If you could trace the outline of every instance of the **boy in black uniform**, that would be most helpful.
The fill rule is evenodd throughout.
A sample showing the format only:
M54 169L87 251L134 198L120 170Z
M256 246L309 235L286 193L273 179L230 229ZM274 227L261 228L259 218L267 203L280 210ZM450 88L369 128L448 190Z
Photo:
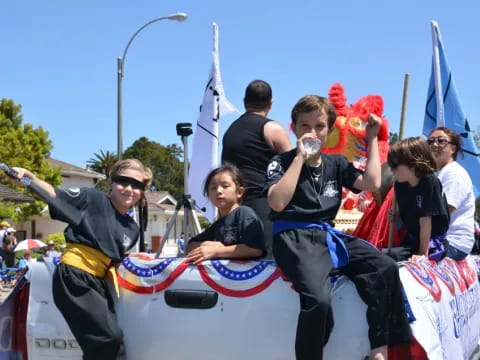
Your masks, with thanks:
M303 142L320 141L323 145L337 117L334 108L326 98L310 95L300 99L292 110L292 129L297 137L297 149L272 157L267 170L267 182L268 198L274 220L274 231L273 252L278 265L299 293L301 309L298 320L295 349L297 360L318 360L323 358L323 347L327 342L334 322L330 301L330 282L328 277L332 268L337 268L354 282L360 296L367 305L367 317L371 350L370 359L387 359L387 345L409 341L411 334L404 306L397 264L364 241L344 234L334 229L331 224L340 206L342 187L346 187L354 191L379 189L380 183L380 165L377 140L377 134L382 120L373 114L368 117L367 133L369 148L365 172L358 170L341 155L328 155L318 152L307 154Z
M51 218L68 223L65 233L67 248L55 270L53 277L53 296L56 305L64 317L82 350L84 360L106 360L125 359L125 351L123 341L123 332L117 322L112 295L105 278L111 274L115 282L115 267L135 244L139 234L139 227L127 212L140 201L144 201L144 192L150 183L152 176L150 169L144 167L137 159L119 160L112 168L109 179L111 186L108 195L93 188L71 189L55 189L47 183L39 179L26 169L16 168L19 180L25 176L31 178L34 185L41 190L49 204Z
M429 146L425 140L419 137L415 138L411 137L393 144L388 154L388 163L396 180L394 187L400 217L407 230L407 233L401 244L388 250L388 254L397 261L414 260L421 260L425 258L436 261L441 260L445 254L446 242L446 234L448 230L450 221L450 214L447 200L442 187L442 183L434 173L436 169L436 164Z

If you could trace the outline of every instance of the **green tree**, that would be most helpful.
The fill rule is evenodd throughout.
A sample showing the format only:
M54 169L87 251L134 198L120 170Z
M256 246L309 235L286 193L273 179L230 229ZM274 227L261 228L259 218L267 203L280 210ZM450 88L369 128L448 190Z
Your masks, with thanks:
M94 157L89 159L87 162L90 166L91 169L106 176L110 175L109 174L111 169L118 159L117 155L112 152L108 151L99 150L101 151L98 153L94 153Z
M46 240L47 242L51 240L53 241L55 245L55 248L58 252L61 248L61 246L66 244L65 236L63 232L59 232L55 233L48 234Z
M15 215L16 204L12 202L6 201L0 201L0 219L6 219L6 218L10 219L14 217Z
M394 132L390 132L389 135L389 144L391 145L399 141L399 137L398 133Z
M1 161L13 166L23 167L29 169L39 177L54 186L58 186L61 182L60 170L56 168L51 167L46 160L53 146L48 137L48 132L41 127L35 128L29 123L23 124L23 117L21 113L21 105L16 105L11 99L0 99L0 157ZM46 204L38 200L31 204L24 204L19 206L20 211L15 211L14 220L25 220L34 215L39 214ZM13 188L13 184L2 174L0 174L0 180L3 184L7 184ZM4 211L10 208L11 204L0 202L0 206ZM19 185L14 188L19 191L23 191Z
M94 157L90 158L87 162L90 166L91 169L106 176L108 178L111 169L118 159L117 155L112 152L100 150L100 153L94 153ZM95 188L105 191L108 189L108 184L107 180L101 180L96 183Z
M151 169L153 174L152 189L157 190L169 191L178 201L183 193L183 162L179 160L183 155L183 150L175 144L164 146L145 137L141 137L132 144L123 154L123 158L135 158L141 161L143 164Z

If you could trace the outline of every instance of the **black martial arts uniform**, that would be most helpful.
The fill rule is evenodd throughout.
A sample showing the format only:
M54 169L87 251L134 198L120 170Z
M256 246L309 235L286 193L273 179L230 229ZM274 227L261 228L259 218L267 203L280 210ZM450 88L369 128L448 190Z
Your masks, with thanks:
M249 207L245 206L239 206L230 213L214 222L212 225L203 232L191 239L190 242L217 241L221 242L224 246L243 244L255 249L260 249L265 257L266 249L264 239L263 226L261 221L255 211Z
M335 242L348 258L339 259L339 270L353 281L361 298L367 305L367 319L369 326L369 336L371 348L410 341L411 333L406 314L397 264L372 246L360 239L334 233L329 224L335 217L341 202L342 187L346 187L354 191L353 184L361 172L340 155L322 155L322 164L316 168L303 165L293 197L284 210L280 213L272 211L274 222L274 232L273 251L277 264L299 293L301 307L297 327L295 351L297 360L318 360L323 358L323 347L327 342L334 322L330 300L330 285L329 275L332 269L334 255L329 245L333 238L343 237L343 246L340 241ZM272 157L267 170L267 181L265 191L280 180L296 155L297 149Z
M436 250L435 245L439 242L443 243L442 247L445 247L446 243L444 239L449 227L450 219L450 214L447 201L440 181L435 174L427 174L420 179L419 183L415 186L411 187L408 182L398 183L397 181L394 186L400 217L407 230L407 233L401 244L388 250L388 254L397 261L406 261L414 254L418 254L420 242L420 217L431 216L431 237L429 249L430 256L432 256L431 251ZM441 257L431 259L437 261L441 259Z
M76 266L60 263L56 268L53 278L53 295L55 303L67 322L83 352L83 359L87 360L102 359L125 359L125 352L123 340L123 332L118 324L114 308L113 297L105 278L92 275ZM133 219L128 215L119 213L106 194L95 189L88 188L63 190L55 189L56 197L49 206L51 218L69 223L65 231L65 237L69 247L79 245L94 249L110 259L112 265L118 264L125 255L125 251L133 247L137 240L139 233L139 228Z

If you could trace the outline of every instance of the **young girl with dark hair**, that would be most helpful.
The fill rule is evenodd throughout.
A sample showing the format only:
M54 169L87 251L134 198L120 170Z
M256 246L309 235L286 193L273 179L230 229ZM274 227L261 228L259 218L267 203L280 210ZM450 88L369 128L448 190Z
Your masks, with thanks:
M209 172L205 181L204 192L219 211L219 219L203 232L190 240L186 250L188 259L195 263L214 258L258 258L265 254L265 246L262 222L251 208L240 204L245 191L244 181L238 169L232 165L226 164Z

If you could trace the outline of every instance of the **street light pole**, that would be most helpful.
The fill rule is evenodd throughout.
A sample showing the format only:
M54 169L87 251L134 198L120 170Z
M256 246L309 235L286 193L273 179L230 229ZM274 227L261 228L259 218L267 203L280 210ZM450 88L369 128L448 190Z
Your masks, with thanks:
M122 101L122 81L124 73L124 68L125 58L130 45L137 35L145 28L151 24L163 20L172 20L181 22L187 20L187 14L183 13L176 13L168 16L160 17L156 18L148 22L138 29L132 36L129 40L125 48L122 56L117 58L117 153L118 159L122 159L123 147L123 140L122 128L123 124Z

